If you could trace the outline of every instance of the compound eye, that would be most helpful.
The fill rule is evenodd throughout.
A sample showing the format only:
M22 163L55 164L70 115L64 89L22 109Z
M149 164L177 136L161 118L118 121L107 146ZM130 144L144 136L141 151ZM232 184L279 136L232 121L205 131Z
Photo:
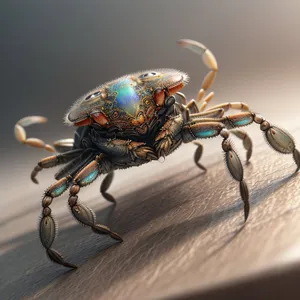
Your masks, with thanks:
M140 79L144 79L153 77L159 75L159 73L157 72L148 72L150 73L145 73L139 76Z
M102 92L98 91L94 93L89 95L84 99L87 100L88 100L98 97L101 93Z

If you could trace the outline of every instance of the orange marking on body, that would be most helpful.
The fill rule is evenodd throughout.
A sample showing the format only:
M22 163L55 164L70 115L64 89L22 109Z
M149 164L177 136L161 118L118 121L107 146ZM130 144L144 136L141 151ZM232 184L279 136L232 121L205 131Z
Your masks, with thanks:
M168 90L170 94L170 95L174 95L175 93L179 91L184 87L184 83L180 83L176 85L169 88L168 89Z
M94 122L89 118L83 120L82 121L76 122L73 124L76 126L86 126L91 124Z
M160 106L164 106L165 98L165 94L164 90L160 89L159 89L155 91L154 94L154 98L156 102L157 105Z
M97 113L99 112L92 114L91 117L92 117L94 121L103 126L103 125L107 125L109 123L107 117L102 113Z

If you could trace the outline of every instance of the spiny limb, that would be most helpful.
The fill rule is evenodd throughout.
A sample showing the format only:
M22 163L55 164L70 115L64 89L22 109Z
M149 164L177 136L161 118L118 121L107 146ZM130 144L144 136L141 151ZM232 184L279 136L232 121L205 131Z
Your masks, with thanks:
M231 175L235 180L239 181L240 191L241 196L244 203L244 211L245 221L247 220L249 213L250 206L249 205L249 195L247 186L243 178L243 167L239 158L235 151L232 149L232 145L228 139L229 135L229 130L226 129L224 124L219 122L193 122L195 123L185 125L182 130L182 138L183 142L187 143L195 140L198 138L207 138L214 137L220 135L223 139L222 147L225 153L226 163Z
M112 238L118 241L122 242L123 240L120 235L115 232L111 231L107 226L101 224L97 224L95 215L92 210L85 205L81 203L78 202L78 197L77 195L80 190L80 186L75 184L71 187L70 192L70 194L68 202L71 209L72 214L75 218L78 221L82 224L91 227L91 228L95 233L108 235Z
M86 206L78 203L78 197L77 195L82 187L86 186L92 183L106 168L110 168L110 162L102 154L98 156L97 155L95 160L90 163L85 167L75 176L73 180L73 184L70 189L69 203L73 215L79 222L83 224L91 227L94 232L104 234L108 234L113 238L122 242L122 238L116 233L112 231L107 227L100 224L96 224L95 214Z
M230 132L243 141L243 145L247 152L246 156L247 160L247 162L249 161L252 155L253 149L253 144L251 139L249 135L243 130L237 128L235 129L231 129Z
M41 243L46 250L48 257L54 262L69 268L77 268L77 266L70 263L66 262L61 254L51 247L53 243L56 236L57 231L57 227L54 219L51 214L50 204L52 203L53 198L60 196L68 187L71 181L71 177L65 177L49 187L46 191L42 201L43 210L42 211L42 217L40 221L39 231Z
M108 173L102 182L100 188L100 192L105 199L115 204L116 202L115 198L110 194L106 192L109 188L111 184L114 177L114 173L113 171L109 173Z
M260 128L265 134L266 139L270 146L276 151L283 154L292 154L297 167L295 173L299 172L300 166L300 153L295 144L293 137L286 131L276 126L272 125L269 121L265 120L265 118L258 114L253 114L254 122L260 125Z
M194 161L197 166L205 172L207 171L206 167L205 167L199 162L202 156L203 150L203 145L199 142L195 142L193 143L197 146L197 150L195 152L194 157Z
M233 148L231 143L229 139L228 140L229 135L229 131L227 129L223 129L220 133L220 136L222 136L224 140L223 139L222 146L223 150L225 153L225 161L228 169L233 178L241 184L239 184L240 190L240 194L242 199L244 203L244 213L245 223L247 219L248 218L250 209L248 188L246 183L244 180L243 167L238 155L237 154Z
M82 149L75 149L77 150L72 150L68 152L61 154L47 157L39 161L38 163L33 170L31 174L31 179L34 183L38 184L38 182L36 178L37 175L42 169L47 168L51 168L61 164L64 164L72 160L77 157L82 153Z
M260 129L265 133L265 137L271 147L276 151L283 154L292 154L295 161L297 167L295 172L298 172L300 168L299 150L296 147L293 137L289 133L282 129L278 127L273 125L263 117L258 114L250 112L243 112L241 113L224 117L222 122L230 129L235 127L246 126L254 122L260 125Z
M51 152L55 152L54 148L50 145L47 144L43 141L39 139L35 138L27 138L26 132L24 128L31 125L36 124L46 123L48 121L47 118L40 116L29 116L19 120L16 124L14 130L15 136L18 141L23 144L25 144L32 147L39 148L43 148Z

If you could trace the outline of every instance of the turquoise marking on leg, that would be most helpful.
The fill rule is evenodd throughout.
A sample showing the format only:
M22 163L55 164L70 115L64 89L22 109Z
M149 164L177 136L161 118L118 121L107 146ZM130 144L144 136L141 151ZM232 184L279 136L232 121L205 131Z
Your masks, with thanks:
M79 183L79 184L84 186L85 185L89 184L94 181L97 177L99 173L99 171L97 170L95 170L89 174L88 175L88 176L82 179Z
M244 126L249 124L253 121L252 117L247 117L247 118L236 121L233 121L233 124L236 126Z
M213 129L208 129L210 130L206 130L201 132L198 132L194 135L199 138L204 138L213 137L218 134L218 131Z
M53 197L57 197L63 193L67 188L69 186L66 184L64 184L60 186L56 189L51 192L51 196Z

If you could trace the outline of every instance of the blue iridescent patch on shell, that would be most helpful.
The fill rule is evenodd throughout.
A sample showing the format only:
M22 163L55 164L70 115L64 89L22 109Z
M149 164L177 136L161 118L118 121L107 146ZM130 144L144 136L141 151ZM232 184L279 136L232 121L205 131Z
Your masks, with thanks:
M98 169L95 170L87 175L86 177L81 180L80 180L79 184L82 186L88 185L89 184L94 181L97 177L99 173Z
M112 93L116 92L117 93L116 97L117 107L133 115L135 115L137 107L137 103L138 104L140 99L138 94L134 86L134 82L129 78L126 78L114 84L110 87L109 92Z

